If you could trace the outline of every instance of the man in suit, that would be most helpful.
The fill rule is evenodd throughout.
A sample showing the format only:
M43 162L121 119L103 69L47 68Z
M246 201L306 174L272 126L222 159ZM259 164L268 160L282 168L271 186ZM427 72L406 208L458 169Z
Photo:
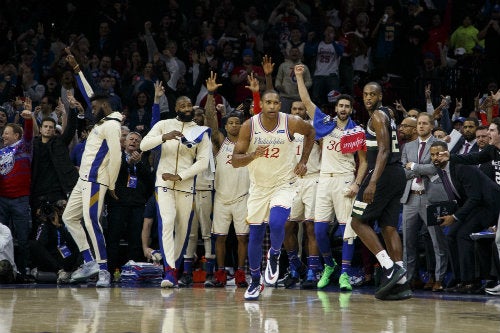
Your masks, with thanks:
M471 293L479 288L475 281L474 242L469 235L496 224L500 208L500 187L492 181L476 167L458 164L442 160L439 154L448 150L446 143L438 141L432 144L430 150L432 163L438 168L438 172L448 196L449 200L457 200L459 208L454 214L441 217L443 222L440 226L449 226L449 231L447 236L453 272L456 279L462 281L454 288L454 292Z
M451 150L451 154L465 154L473 152L477 152L479 149L476 140L476 133L475 135L476 130L479 125L478 119L474 117L469 117L464 120L463 126L461 130L462 136L454 146Z
M417 251L419 231L423 227L428 230L431 239L435 257L435 280L433 276L428 287L434 291L442 291L442 287L441 283L446 273L447 262L446 239L440 226L432 226L426 227L427 215L426 205L428 205L427 190L430 176L436 174L436 170L431 161L429 152L431 144L438 140L431 135L433 124L432 118L428 113L424 112L419 114L417 121L417 127L418 139L405 144L401 159L404 166L407 181L404 193L401 199L401 203L403 203L403 247L408 279L418 279L418 275L415 274L418 255Z

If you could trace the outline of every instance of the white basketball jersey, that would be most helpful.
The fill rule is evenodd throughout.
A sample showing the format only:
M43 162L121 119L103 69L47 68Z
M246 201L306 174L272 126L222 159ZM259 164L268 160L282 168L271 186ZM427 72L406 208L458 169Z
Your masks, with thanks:
M319 173L321 164L321 152L319 144L315 141L309 157L308 161L306 165L307 167L307 171L306 175L310 175L312 174ZM304 136L301 134L296 133L294 136L294 147L295 165L299 162L301 158L303 150L303 146Z
M340 130L337 126L334 130L323 138L321 169L321 173L348 174L354 174L356 167L354 154L350 153L342 155L340 141L344 130Z
M251 135L248 153L254 152L259 145L269 145L264 156L254 159L248 166L251 181L257 185L263 187L274 187L294 180L296 176L293 171L295 166L294 159L294 145L290 137L288 129L288 118L286 114L280 112L278 115L278 122L275 128L269 132L262 126L260 119L261 114L256 115L251 118Z
M248 193L250 184L248 168L246 167L234 168L232 165L232 157L235 144L226 137L215 157L216 166L215 179L216 198L223 203L228 203Z

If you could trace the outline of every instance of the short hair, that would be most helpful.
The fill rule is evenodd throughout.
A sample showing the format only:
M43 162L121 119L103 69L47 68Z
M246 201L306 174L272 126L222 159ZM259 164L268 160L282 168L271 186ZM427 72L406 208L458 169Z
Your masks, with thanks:
M261 96L261 100L263 100L266 95L271 94L275 94L279 96L279 94L276 90L272 89L268 89L263 92Z
M340 94L340 95L336 97L336 101L335 106L339 103L337 102L342 99L347 100L350 102L352 108L354 105L354 100L352 96L347 94Z
M497 126L497 131L500 132L500 117L496 117L492 119L490 124L493 124Z
M7 127L11 127L14 133L14 134L18 134L20 139L23 135L23 129L19 124L13 123L8 123L5 125L5 129Z
M128 133L126 137L127 140L131 135L135 135L139 136L139 137L142 141L142 135L139 133L135 131L132 131Z
M366 82L365 87L371 85L376 87L378 93L382 93L382 87L379 83L375 81L372 81L367 83Z
M440 131L441 131L447 134L447 132L441 127L436 127L432 129L431 133L434 135L435 132Z
M479 126L479 122L478 118L474 117L467 117L464 121L464 122L466 121L470 121L474 122L474 123L476 127Z
M233 118L238 118L240 121L241 124L242 122L243 124L244 120L242 112L238 111L232 111L224 118L226 118L226 122L229 118L235 117Z
M431 123L431 126L434 119L432 115L426 112L419 112L417 117L417 121L421 116L429 117L428 118Z
M192 103L191 99L187 96L183 95L184 96L179 96L176 100L175 104L176 104L183 100L187 100Z
M476 131L483 130L488 130L488 126L481 125L477 127Z
M441 147L446 151L448 150L448 146L446 142L438 140L439 141L435 141L431 144L431 148L434 147Z
M41 124L42 124L47 121L52 122L54 126L54 128L55 128L57 124L55 120L51 117L44 117L41 122Z

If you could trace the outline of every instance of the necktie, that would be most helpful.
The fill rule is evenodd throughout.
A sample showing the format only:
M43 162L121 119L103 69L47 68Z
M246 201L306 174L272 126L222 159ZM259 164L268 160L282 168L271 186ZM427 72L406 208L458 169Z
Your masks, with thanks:
M443 185L450 201L452 201L456 199L450 180L446 171L444 170L442 170L443 174L442 181L443 181Z
M467 154L469 151L470 145L471 144L467 142L466 144L465 142L465 148L463 154Z
M426 144L426 142L420 142L420 149L418 155L418 161L420 164L422 157ZM417 177L416 179L416 183L420 183L422 182L422 178L421 177Z

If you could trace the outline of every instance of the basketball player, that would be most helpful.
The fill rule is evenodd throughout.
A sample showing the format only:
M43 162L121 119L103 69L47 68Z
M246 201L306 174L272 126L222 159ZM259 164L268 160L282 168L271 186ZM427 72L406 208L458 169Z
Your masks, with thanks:
M244 295L245 300L257 300L264 286L261 280L260 263L262 256L262 243L266 227L265 222L269 223L270 231L271 247L267 254L267 265L264 276L265 282L272 285L276 283L279 273L279 257L284 237L284 225L288 218L294 194L294 183L297 175L302 176L308 171L306 166L314 141L314 129L310 124L299 118L280 112L281 106L279 95L276 91L270 90L264 92L260 103L262 111L248 120L242 125L233 154L232 165L236 168L248 166L250 177L250 184L247 222L250 226L248 253L250 271L252 280ZM300 162L295 165L293 137L295 133L304 135L303 153Z
M73 283L87 280L90 276L100 273L96 287L110 287L110 273L108 272L106 246L101 226L99 222L107 189L113 197L118 199L114 193L115 183L117 179L121 162L121 148L120 143L122 115L118 112L113 112L109 99L106 95L94 95L91 99L92 112L97 122L88 136L79 171L79 180L72 191L65 209L62 218L73 238L78 246L84 260L84 264L72 274L70 282ZM80 222L83 215L85 226L95 254L95 260L90 249L85 232Z
M363 98L364 104L370 115L367 125L367 157L369 173L363 181L355 202L352 215L352 228L371 252L375 255L382 268L382 275L379 289L375 293L375 298L387 300L391 299L396 300L410 298L412 294L406 279L406 271L403 267L402 254L402 244L397 229L399 213L401 209L399 201L404 191L406 179L400 160L401 156L397 139L395 123L391 121L389 110L382 106L382 88L377 82L370 82L365 85L363 91ZM385 243L387 247L386 252L371 225L377 219Z
M289 221L285 225L285 235L284 246L288 256L289 262L289 270L283 281L285 288L290 288L294 285L302 278L301 284L301 288L306 289L316 288L317 281L316 274L321 269L319 253L314 232L314 208L319 175L321 156L321 149L318 141L315 141L309 158L307 164L307 173L296 181L296 187L297 193L293 200ZM307 235L307 266L305 266L299 257L299 243L297 235L299 231L299 223L303 222L302 226ZM293 101L291 108L290 113L303 119L310 122L304 104L300 101ZM303 148L303 135L297 134L294 137L294 154L297 163L300 160Z
M243 120L241 112L232 112L227 115L225 128L227 135L226 137L219 131L215 106L214 94L217 88L222 85L216 83L216 75L212 72L206 83L208 93L206 107L206 120L212 131L212 141L216 164L215 183L215 196L212 234L216 237L215 248L217 267L213 280L205 282L206 287L225 287L227 280L227 274L225 269L226 241L231 221L233 221L238 247L238 267L234 274L236 286L245 289L248 285L245 274L245 264L247 253L249 226L246 224L248 191L250 184L248 168L232 168L232 161L233 150L238 137Z
M194 179L195 175L200 174L207 169L209 163L210 139L205 127L199 126L193 122L194 112L191 100L185 96L181 96L176 101L175 110L178 116L173 119L162 120L155 124L141 142L141 150L145 151L153 149L161 144L161 154L156 175L156 192L158 221L159 227L160 247L164 263L164 278L161 283L162 288L177 287L177 275L176 270L179 266L186 247L193 215ZM159 99L164 93L162 87L155 88L155 98L153 108L159 107ZM193 142L185 138L196 138Z
M317 243L325 264L321 277L316 286L321 289L328 285L337 264L333 258L328 234L329 225L335 215L339 223L343 237L341 276L339 280L341 291L352 291L348 273L354 253L354 240L356 236L351 227L351 216L354 199L367 169L365 132L351 120L353 100L349 95L340 95L335 106L336 117L332 119L321 111L311 100L303 79L304 65L295 65L295 72L300 96L306 107L307 112L313 120L317 138L322 138L322 156L319 182L316 199L314 226ZM357 171L355 158L357 154L359 165Z

